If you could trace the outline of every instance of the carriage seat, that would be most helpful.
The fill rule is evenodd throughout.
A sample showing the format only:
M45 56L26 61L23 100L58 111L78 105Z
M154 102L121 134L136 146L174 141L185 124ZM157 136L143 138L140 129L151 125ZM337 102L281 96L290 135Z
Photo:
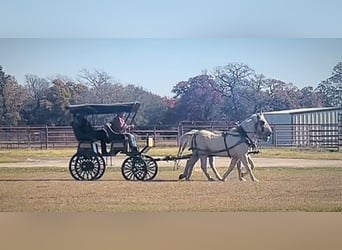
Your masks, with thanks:
M74 133L74 134L78 142L92 142L96 140L95 131L93 127L91 125L88 120L87 120L83 117L76 117L72 123L72 125L71 123Z
M104 129L106 132L108 136L108 142L111 143L111 148L110 152L112 153L123 152L127 152L128 148L128 140L126 136L124 134L116 132L111 128L110 124L106 123L108 124L105 124Z

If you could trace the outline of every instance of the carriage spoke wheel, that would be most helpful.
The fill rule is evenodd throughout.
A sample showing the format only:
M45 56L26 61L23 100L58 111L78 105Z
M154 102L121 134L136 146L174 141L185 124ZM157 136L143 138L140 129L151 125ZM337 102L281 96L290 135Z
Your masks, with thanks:
M145 177L144 180L149 181L154 179L158 172L158 166L155 160L151 157L147 155L143 155L142 157L145 162L146 162L147 168L147 172Z
M96 177L96 179L100 179L103 175L105 171L106 165L105 166L105 161L103 157L99 155L96 156L99 162L99 169L98 173Z
M104 160L101 156L97 155L81 155L77 154L79 155L74 155L71 160L69 166L69 170L74 179L79 180L95 180L100 178L104 174L105 168L105 164Z
M77 171L76 170L76 164L78 155L76 154L74 155L73 155L69 163L69 171L72 177L76 180L82 180Z
M127 180L135 181L140 180L144 180L145 177L147 173L147 165L145 161L139 156L132 156L134 157L129 157L124 161L122 165L121 170L123 177Z

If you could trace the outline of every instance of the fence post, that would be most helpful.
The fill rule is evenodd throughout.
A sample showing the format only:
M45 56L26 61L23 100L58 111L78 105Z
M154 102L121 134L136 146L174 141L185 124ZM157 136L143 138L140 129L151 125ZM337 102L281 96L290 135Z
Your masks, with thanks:
M156 143L156 137L157 139L156 132L156 126L154 126L153 129L154 139Z
M179 139L182 134L183 136L184 130L183 132L183 127L181 123L178 124L177 135L177 147L179 144Z
M48 127L46 124L45 129L45 148L48 149Z
M40 128L39 134L40 148L42 151L43 147L43 143L42 138L43 140L42 136L42 132Z
M338 151L340 151L340 149L342 146L342 113L338 113Z
M65 144L66 148L68 145L68 135L65 128L64 127L64 132Z
M20 136L18 128L16 131L17 133L17 149L21 148L20 147Z

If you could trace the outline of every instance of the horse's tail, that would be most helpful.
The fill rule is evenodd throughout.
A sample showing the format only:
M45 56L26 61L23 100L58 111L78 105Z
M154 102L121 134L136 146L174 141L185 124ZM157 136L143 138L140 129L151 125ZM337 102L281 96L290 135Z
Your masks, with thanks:
M191 131L184 133L181 137L180 135L179 142L179 148L177 153L177 157L182 157L184 151L187 146L190 147L191 145L192 140L194 136L195 136L197 132L198 134L198 130L191 130ZM175 161L175 164L174 169L178 169L180 159L179 161L179 159Z

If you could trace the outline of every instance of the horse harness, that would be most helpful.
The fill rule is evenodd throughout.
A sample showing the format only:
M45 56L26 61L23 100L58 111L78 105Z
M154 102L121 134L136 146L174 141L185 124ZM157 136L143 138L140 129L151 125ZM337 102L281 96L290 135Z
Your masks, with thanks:
M227 152L229 158L230 157L232 156L229 154L229 150L243 143L246 143L249 147L253 148L257 148L256 147L255 143L251 140L246 132L241 126L237 126L237 133L239 134L230 133L232 132L226 131L222 132L222 135L224 138L225 149L220 150L212 152L211 153L213 154L208 156L214 156L215 154L216 153ZM208 153L209 153L207 150L203 149L197 148L196 138L198 134L195 134L192 139L191 146L190 150L191 149L196 149L196 156L198 156L198 151L202 151ZM232 146L228 147L227 142L227 137L228 135L236 137L240 137L240 140Z

